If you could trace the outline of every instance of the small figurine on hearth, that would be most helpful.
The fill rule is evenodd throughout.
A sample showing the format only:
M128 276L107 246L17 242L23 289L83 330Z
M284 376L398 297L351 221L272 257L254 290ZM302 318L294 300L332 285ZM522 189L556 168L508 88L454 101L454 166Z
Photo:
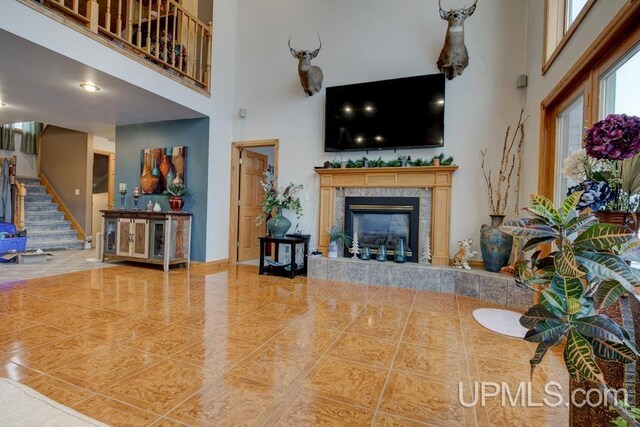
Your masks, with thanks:
M458 268L470 270L471 269L468 263L469 259L477 255L477 251L471 251L470 248L473 243L473 239L469 239L463 240L458 242L459 250L453 257L452 262L453 267Z
M349 252L353 255L352 257L353 259L357 259L360 252L360 251L357 232L354 232L353 238L352 240L352 244Z

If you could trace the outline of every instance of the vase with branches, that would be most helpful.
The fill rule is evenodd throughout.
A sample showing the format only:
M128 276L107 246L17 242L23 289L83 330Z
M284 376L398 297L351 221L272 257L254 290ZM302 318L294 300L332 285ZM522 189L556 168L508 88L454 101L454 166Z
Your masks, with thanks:
M522 163L522 152L524 140L524 125L527 119L524 115L524 109L522 109L514 132L510 126L508 126L504 137L497 178L486 164L488 149L481 150L481 168L487 188L488 200L490 208L491 225L483 225L481 229L480 247L486 271L498 272L508 264L513 247L513 238L498 229L504 220L508 204L512 197L516 200L515 207L517 211L519 199Z
M264 192L263 198L260 204L261 208L260 216L258 218L258 225L266 220L267 226L273 237L283 237L291 226L291 223L286 217L282 215L282 211L286 209L293 210L298 220L301 218L302 210L300 199L297 195L304 187L303 185L291 183L287 185L284 189L280 190L277 183L277 177L274 172L273 167L269 166L265 172L263 181L261 182Z

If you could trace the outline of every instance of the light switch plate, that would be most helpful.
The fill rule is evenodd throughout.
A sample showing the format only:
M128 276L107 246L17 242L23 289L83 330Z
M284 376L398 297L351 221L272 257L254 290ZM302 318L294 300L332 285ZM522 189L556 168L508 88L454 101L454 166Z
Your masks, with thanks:
M75 195L78 196L80 195L80 189L75 189Z

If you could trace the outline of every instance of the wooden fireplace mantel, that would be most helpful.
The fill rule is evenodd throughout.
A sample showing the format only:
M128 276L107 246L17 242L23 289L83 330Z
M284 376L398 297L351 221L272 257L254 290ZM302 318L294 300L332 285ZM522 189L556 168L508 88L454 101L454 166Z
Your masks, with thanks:
M320 194L318 230L319 239L318 243L319 249L326 255L329 242L329 236L326 230L333 226L336 192L337 188L432 188L431 248L433 265L445 266L449 265L452 176L459 166L439 166L437 167L407 167L367 168L315 169L316 174L320 175Z

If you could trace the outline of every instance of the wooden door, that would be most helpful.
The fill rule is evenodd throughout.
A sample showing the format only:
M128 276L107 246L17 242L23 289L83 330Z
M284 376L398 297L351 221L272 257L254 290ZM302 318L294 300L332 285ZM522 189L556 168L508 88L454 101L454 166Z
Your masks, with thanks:
M130 219L119 219L117 225L117 248L116 255L121 256L129 256L130 252L132 225Z
M133 230L132 235L131 256L138 258L148 258L149 252L149 220L137 219L132 222Z
M238 223L238 261L240 262L259 258L260 251L259 242L259 237L264 236L265 225L256 226L257 218L260 212L260 203L263 197L263 189L261 183L263 178L263 174L268 165L268 156L253 152L242 148L240 157L241 161L240 168L240 185Z

